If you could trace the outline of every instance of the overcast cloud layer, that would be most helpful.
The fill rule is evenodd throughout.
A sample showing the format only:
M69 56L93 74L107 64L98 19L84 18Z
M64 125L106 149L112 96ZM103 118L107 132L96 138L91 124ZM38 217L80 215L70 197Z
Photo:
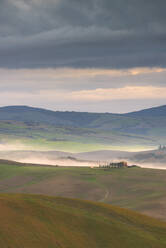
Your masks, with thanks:
M125 112L137 110L158 105L162 105L166 103L166 88L165 83L166 73L166 69L160 68L138 68L121 70L95 69L82 69L61 68L57 69L0 69L0 105L28 105L42 107L55 110L67 110L101 112Z
M49 108L55 110L68 110L102 112L127 112L159 105L166 104L166 0L160 0L37 0L0 0L0 106L7 105L28 105Z
M0 0L0 67L15 68L67 67L78 67L83 68L87 67L106 68L126 68L144 66L166 67L166 18L165 14L166 6L166 0L65 0Z

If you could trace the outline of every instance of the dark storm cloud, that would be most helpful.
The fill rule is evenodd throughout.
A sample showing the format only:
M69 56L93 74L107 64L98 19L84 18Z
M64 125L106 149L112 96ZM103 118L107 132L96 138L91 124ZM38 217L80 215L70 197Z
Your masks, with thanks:
M56 67L72 67L121 68L151 66L156 66L165 67L166 63L166 19L165 14L166 4L166 0L99 0L35 0L0 0L0 67L19 68Z

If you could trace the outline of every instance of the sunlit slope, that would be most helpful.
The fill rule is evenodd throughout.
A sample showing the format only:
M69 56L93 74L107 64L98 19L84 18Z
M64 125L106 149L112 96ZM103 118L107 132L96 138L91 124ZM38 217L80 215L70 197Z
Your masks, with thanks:
M131 248L135 247L155 248L166 247L166 223L138 214L134 212L109 205L85 201L62 198L57 198L44 196L24 195L15 195L0 194L0 247L5 248L9 247L16 248L39 248L57 248L63 247L64 248L88 248L98 247L105 248L109 247L116 248Z

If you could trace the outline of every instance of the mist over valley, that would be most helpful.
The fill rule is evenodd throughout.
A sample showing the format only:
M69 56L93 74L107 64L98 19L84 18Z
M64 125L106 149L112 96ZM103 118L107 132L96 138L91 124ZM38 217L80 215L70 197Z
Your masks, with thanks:
M9 106L0 108L0 159L8 159L20 162L55 165L70 166L98 166L99 163L122 160L126 160L131 164L137 164L142 167L159 168L165 168L166 158L166 149L157 150L160 144L164 144L165 138L164 133L166 133L166 106L159 107L140 111L126 114L92 113L70 112L56 112L43 109L34 108L23 106Z

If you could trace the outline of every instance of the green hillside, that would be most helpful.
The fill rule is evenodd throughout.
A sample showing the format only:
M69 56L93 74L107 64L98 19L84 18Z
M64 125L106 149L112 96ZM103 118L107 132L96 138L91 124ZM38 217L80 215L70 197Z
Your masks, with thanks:
M131 211L104 204L73 199L59 198L37 195L20 195L0 194L0 248L7 248L61 248L59 247L68 248L104 248L134 248L132 247L139 248L164 248L166 245L166 223L154 219Z
M12 163L11 161L0 161L0 193L13 193L38 194L54 196L60 196L70 198L76 198L84 200L91 200L97 202L103 202L134 210L143 213L147 215L166 220L166 203L165 205L166 193L165 189L166 187L166 170L143 169L139 168L121 169L116 169L108 170L86 167L64 167L42 166L27 164Z
M54 111L24 106L11 106L0 108L0 144L12 144L15 142L19 142L27 147L27 149L50 150L58 150L72 152L82 152L98 150L108 150L112 149L123 150L141 150L152 149L159 144L165 144L166 136L166 107L164 106L132 113L124 114L73 112L67 112Z
M27 149L32 150L57 150L69 152L85 152L99 150L110 150L115 148L118 150L124 149L128 150L132 149L141 150L154 148L156 145L155 139L138 135L128 134L122 133L115 131L109 131L101 130L93 128L81 128L62 126L52 126L47 124L35 123L28 124L30 123L11 121L0 121L0 145L12 145L12 149L18 150L17 147L21 145L23 150Z

